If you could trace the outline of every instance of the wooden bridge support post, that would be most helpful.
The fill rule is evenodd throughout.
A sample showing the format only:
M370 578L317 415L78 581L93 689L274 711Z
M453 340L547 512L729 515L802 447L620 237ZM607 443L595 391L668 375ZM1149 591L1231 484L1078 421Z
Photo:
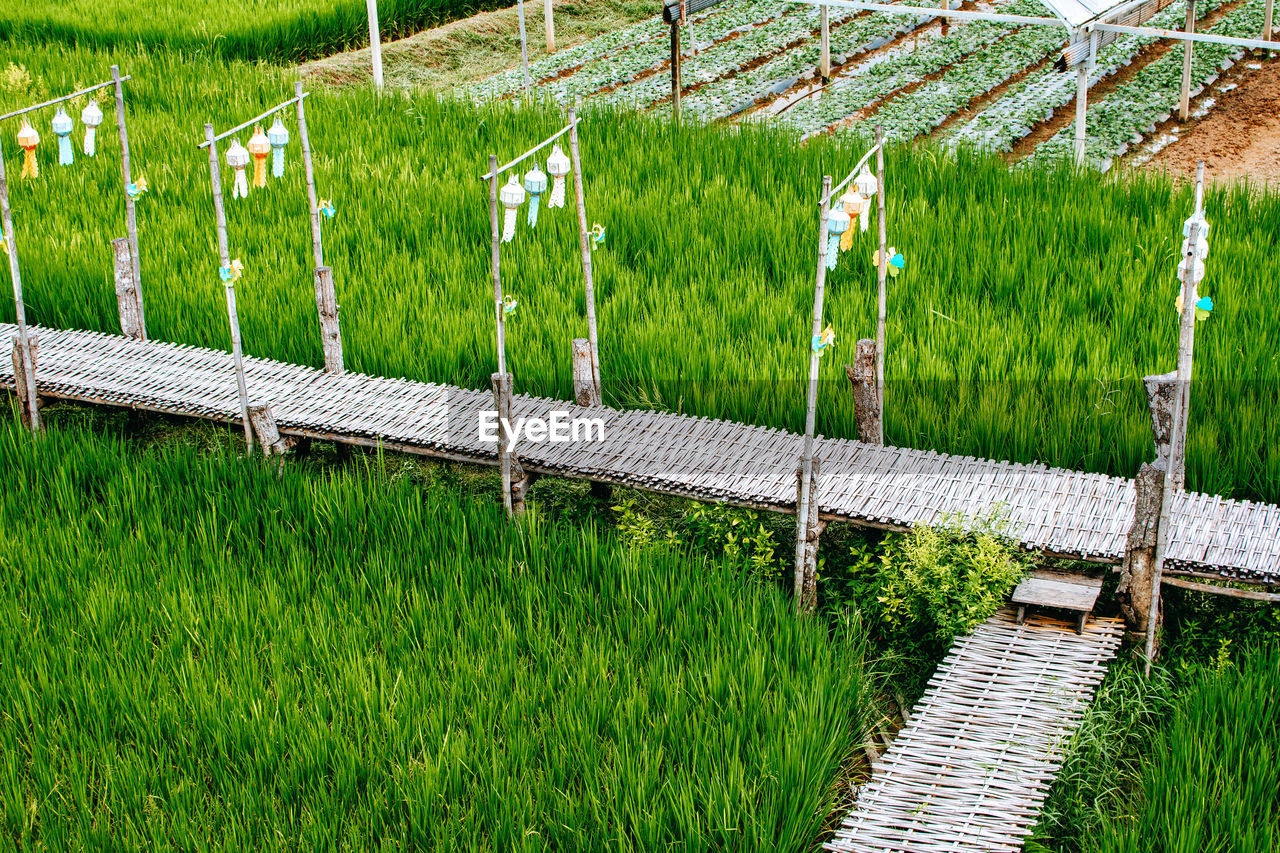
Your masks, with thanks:
M131 251L132 265L132 280L137 302L138 322L140 332L139 339L146 340L145 309L141 281L135 206L134 199L126 190L133 181L131 175L130 152L125 114L123 84L118 65L112 65L111 70L114 83L115 103L118 131L122 148L122 172L125 191L127 237Z
M580 249L584 274L584 289L593 382L595 386L596 405L601 405L603 400L602 379L598 341L591 244L585 209L585 192L577 126L577 101L570 113L571 128L569 134L571 158L574 175L576 202L580 235Z
M34 386L29 384L29 377L34 377L38 350L38 342L36 336L29 336L25 347L20 335L14 335L12 346L12 358L15 380L15 393L18 400L20 419L23 426L33 431L40 430L39 402Z
M503 502L509 517L518 517L523 515L526 509L525 497L532 480L520 466L508 424L512 424L512 374L495 373L491 375L495 406L498 417L498 456L502 476Z
M269 401L259 404L251 405L248 410L253 431L258 443L266 457L273 455L283 456L286 450L286 443L281 437Z
M817 605L817 565L820 537L826 525L819 518L816 484L819 476L820 460L814 457L811 461L808 510L804 518L797 517L797 523L800 534L794 578L794 593L798 613L811 614ZM803 488L805 473L801 465L797 470L797 489Z
M1192 72L1193 42L1189 39L1184 41L1183 62L1179 111L1180 120L1184 122L1189 118L1189 102ZM1194 33L1196 15L1195 8L1195 0L1187 0L1186 6L1185 33Z
M1180 405L1182 396L1175 372L1143 377L1149 404L1157 464L1172 476L1172 487L1177 491L1185 488L1185 447L1186 437L1185 420L1179 431L1179 446L1171 451L1170 444L1175 416L1181 419Z
M593 371L590 342L586 339L573 339L572 344L572 355L574 398L577 405L585 407L595 407L600 406L601 402Z
M859 339L856 345L854 363L845 366L846 374L852 384L856 419L860 441L871 444L882 444L883 429L876 380L877 349L875 341L870 339Z
M321 332L325 366L325 370L330 373L340 374L344 372L343 350L340 331L339 312L331 267L326 266L315 269L315 293Z
M1155 557L1161 500L1165 476L1164 460L1157 460L1156 464L1143 464L1135 480L1136 494L1134 519L1127 538L1125 555L1117 590L1121 611L1129 628L1131 640L1145 637L1148 619L1152 617L1152 574L1155 570ZM1161 618L1157 609L1155 619Z
M5 240L10 273L13 287L18 334L16 344L23 356L21 364L15 363L15 374L23 375L23 382L17 384L20 397L25 398L25 404L20 403L20 408L24 413L23 422L34 432L38 432L41 427L36 389L34 340L30 335L26 321L19 263L8 193L8 187L2 150L0 150L0 234Z
M136 285L132 244L128 238L119 238L112 241L114 256L114 276L119 318L122 332L125 336L139 340L146 340L146 332L143 322L141 297Z
M884 151L885 138L882 126L877 125L876 130L877 196L878 204L879 255L876 351L875 355L876 385L879 415L877 444L884 445L883 420L885 393L885 365L887 298L887 274L888 268L887 241L886 202Z

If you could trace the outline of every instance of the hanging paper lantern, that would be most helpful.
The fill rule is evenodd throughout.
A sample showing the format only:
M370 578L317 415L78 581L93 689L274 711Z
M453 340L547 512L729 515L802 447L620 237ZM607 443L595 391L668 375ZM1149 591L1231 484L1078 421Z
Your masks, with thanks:
M1202 240L1207 239L1210 228L1210 225L1202 212L1193 215L1184 221L1183 230L1183 238L1189 238L1191 226L1193 222L1198 223L1200 227L1198 234L1198 238Z
M510 296L504 297L503 306L503 316L512 314L517 309L518 301Z
M1197 238L1196 252L1197 256L1201 261L1207 259L1209 252L1209 244L1207 238L1202 235ZM1180 254L1184 259L1190 250L1190 238L1188 237L1183 240Z
M289 143L290 135L288 129L284 126L278 114L274 123L267 134L268 139L272 149L272 177L279 178L283 176L285 160L285 146Z
M547 162L547 170L553 180L552 188L548 204L548 208L563 208L565 203L566 177L571 169L571 161L558 144L553 147L552 152Z
M866 233L869 229L869 218L872 206L871 199L878 190L878 180L865 165L854 182L854 186L857 192L864 200L859 212L859 223L861 232Z
M227 165L234 170L233 193L233 198L243 198L248 196L248 186L245 171L250 159L249 151L236 139L232 142L227 151L226 156Z
M1205 277L1205 261L1198 257L1193 259L1192 274L1192 280L1193 284L1197 284ZM1188 267L1188 259L1184 256L1182 260L1178 263L1177 272L1179 281L1182 281L1186 275Z
M91 99L88 104L82 111L81 120L85 127L84 146L84 155L94 158L96 151L96 130L103 122L104 116L95 99Z
M592 241L591 246L593 252L599 245L603 245L605 238L605 229L600 223L595 223L590 233Z
M317 210L329 219L333 218L336 212L336 210L331 200L327 199L321 199L318 203Z
M865 214L869 207L868 200L859 193L855 188L851 187L840 200L840 204L845 212L851 219L858 218L862 226L862 231L866 232ZM847 251L852 248L853 230L851 226L844 231L839 247L841 251Z
M147 181L145 177L140 177L136 182L132 182L126 185L126 191L131 199L135 199L149 190Z
M231 261L229 266L224 266L219 268L219 275L224 284L233 285L241 278L243 271L243 265L240 259L238 258Z
M517 208L525 201L526 192L520 181L519 176L513 173L510 177L508 182L502 189L500 193L500 200L505 208L504 228L501 242L509 242L514 238Z
M51 123L52 132L58 137L59 164L65 166L73 164L74 160L73 146L70 139L70 135L73 129L73 121L60 105Z
M264 188L266 184L266 159L271 150L271 144L260 125L257 125L248 145L248 150L253 157L255 162L254 180L253 184L255 188Z
M529 207L527 217L528 224L532 228L536 227L538 216L539 202L541 194L545 192L548 184L548 178L535 161L533 169L526 174L524 180L524 187L529 196Z
M40 140L39 134L25 118L17 135L18 144L25 151L23 168L21 174L22 178L31 178L38 177L39 173L38 163L35 156L35 149Z
M834 346L834 341L835 335L832 327L830 324L820 333L812 338L811 345L812 350L820 359L824 354L827 349Z
M841 206L830 211L828 218L828 225L829 243L826 254L825 262L828 270L834 270L838 262L838 254L842 235L850 230L851 218Z

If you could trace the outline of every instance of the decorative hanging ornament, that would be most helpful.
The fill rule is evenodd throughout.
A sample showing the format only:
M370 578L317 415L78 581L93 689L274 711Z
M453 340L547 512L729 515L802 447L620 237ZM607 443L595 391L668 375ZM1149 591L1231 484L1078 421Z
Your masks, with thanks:
M1210 225L1202 212L1193 215L1184 221L1183 230L1183 238L1190 238L1190 229L1193 222L1197 222L1200 226L1197 239L1206 240L1210 229Z
M1192 274L1192 283L1197 284L1205 277L1205 261L1198 257L1193 259ZM1178 263L1177 272L1179 281L1182 281L1186 275L1188 267L1188 259L1184 256L1182 260ZM1181 290L1179 293L1179 301L1181 298Z
M859 213L859 223L861 232L866 233L869 229L869 217L871 210L871 200L878 190L878 180L865 165L854 182L854 186L858 194L863 197L864 201Z
M245 169L249 162L250 156L249 152L236 138L227 149L226 158L227 165L234 170L233 193L233 198L243 198L248 196L248 187Z
M855 188L851 187L839 201L845 213L852 219L857 218L862 225L862 231L866 232L865 218L864 214L869 208L868 200L859 193ZM848 251L852 248L853 234L853 227L848 227L841 238L839 247L841 251Z
M336 210L331 200L327 199L321 199L318 203L317 210L329 219L333 218L336 212Z
M526 193L517 174L512 173L508 182L502 189L500 193L500 200L505 208L504 228L501 242L509 242L514 238L517 208L525 201Z
M1199 321L1208 317L1214 309L1214 303L1210 297L1206 296L1198 299L1195 304L1195 320ZM1175 301L1175 306L1178 314L1182 314L1183 302L1181 288Z
M257 125L248 145L248 149L255 162L253 187L263 189L266 185L266 159L271 150L271 144L259 124Z
M60 105L51 123L51 129L58 138L59 164L63 166L73 165L74 160L74 154L70 136L73 129L73 121Z
M893 247L889 247L887 251L888 258L887 269L889 276L893 277L897 277L905 266L905 257ZM880 263L879 250L876 250L873 254L872 263L878 270Z
M510 296L505 296L503 303L503 312L504 316L512 314L516 310L518 303L516 299Z
M529 196L529 207L527 215L527 222L531 228L535 228L537 223L540 197L547 189L548 181L547 175L541 170L535 161L533 169L526 174L524 180L524 187Z
M220 278L225 284L233 286L241 277L243 273L243 265L240 259L236 258L230 262L230 266L224 266L219 268L219 274Z
M828 270L834 270L838 262L838 255L842 236L851 229L851 217L841 206L830 211L828 218L828 225L829 243L827 249L825 261Z
M145 177L141 177L136 181L126 185L126 191L131 199L136 199L142 194L147 192L149 188Z
M281 178L283 174L285 161L285 149L290 139L289 131L283 124L278 114L274 123L266 134L272 150L272 173L274 178Z
M603 245L606 236L604 226L598 223L594 224L590 234L592 240L591 247L593 252L599 245Z
M547 162L547 170L553 180L552 188L548 204L548 208L563 208L565 204L566 178L571 169L571 161L564 153L560 146L556 143Z
M1207 238L1202 235L1197 239L1196 253L1198 258L1203 261L1207 259L1209 252L1209 244ZM1181 250L1181 255L1184 259L1190 250L1190 240L1189 237L1183 239Z
M25 118L17 135L18 144L24 151L24 162L21 174L22 178L33 178L38 177L39 173L38 163L35 156L35 149L40 140L40 135Z
M834 346L835 334L830 323L824 330L812 338L811 345L812 350L820 359L824 354L827 349Z
M102 124L104 115L95 98L91 99L86 107L81 112L81 122L85 126L84 147L84 154L89 157L94 157L96 152L96 128Z

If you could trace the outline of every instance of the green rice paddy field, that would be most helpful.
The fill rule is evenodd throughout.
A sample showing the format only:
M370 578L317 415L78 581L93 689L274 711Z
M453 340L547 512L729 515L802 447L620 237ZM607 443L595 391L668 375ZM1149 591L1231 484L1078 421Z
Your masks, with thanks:
M1175 259L1191 192L1148 175L1119 179L1027 168L1010 171L998 160L909 148L889 151L889 240L906 254L906 271L890 285L886 436L894 444L1130 475L1153 453L1140 376L1174 369L1177 324ZM795 429L801 428L816 245L817 195L823 173L843 175L859 154L846 143L818 139L802 147L771 129L680 128L652 118L592 112L582 128L588 218L607 227L607 242L594 256L606 397L623 406L656 406ZM495 367L486 190L480 178L491 152L514 157L562 120L546 110L487 107L353 91L319 91L307 101L321 197L333 198L338 215L325 223L326 260L335 269L349 369L480 387ZM206 156L195 148L207 120L225 128L289 96L292 74L276 68L166 52L0 45L0 71L13 62L0 96L3 109L104 77L113 61L135 77L128 85L134 167L152 186L138 206L149 329L159 339L228 347ZM1270 238L1280 229L1280 197L1214 188L1206 196L1214 244L1203 289L1216 309L1198 328L1188 478L1196 489L1280 501L1280 422L1271 416L1280 398L1272 288L1280 269ZM104 132L99 157L60 169L47 131L39 179L10 181L30 318L43 324L117 330L109 240L124 233L117 144ZM314 312L305 192L294 130L286 178L229 205L231 253L247 266L238 293L246 349L252 354L315 364L321 358ZM545 210L538 228L504 247L504 281L521 305L508 326L508 356L520 391L568 397L571 387L569 340L585 334L581 273L573 213ZM838 334L834 355L826 359L818 429L827 435L854 436L853 406L841 370L857 338L875 335L871 234L860 236L828 281L826 315ZM0 130L11 173L18 171L13 122Z

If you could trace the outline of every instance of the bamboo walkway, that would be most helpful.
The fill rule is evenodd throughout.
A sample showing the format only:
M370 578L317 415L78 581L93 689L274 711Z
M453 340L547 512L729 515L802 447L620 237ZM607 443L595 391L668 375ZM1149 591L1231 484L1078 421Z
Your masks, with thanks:
M1003 609L969 635L957 640L912 712L910 723L901 731L859 794L854 808L825 849L850 853L970 853L1020 852L1060 765L1065 740L1077 727L1122 638L1124 623L1110 619L1090 619L1082 635L1065 622L1033 615L1022 626L1015 623L1012 611Z
M1136 493L1131 480L1089 473L820 438L816 452L822 463L817 489L821 518L899 529L952 517L971 518L999 512L1008 534L1030 550L1109 563L1122 561ZM591 479L681 496L794 513L802 436L784 431L660 412L584 409L559 401L517 395L513 409L515 419L564 411L571 417L603 417L604 441L521 442L517 450L524 469L551 475ZM480 441L479 417L494 408L491 392L350 373L339 374L263 359L245 359L250 403L270 402L282 434L342 441L483 464L497 464L496 444ZM239 406L231 356L222 351L80 331L33 328L39 339L37 385L41 396L239 423ZM1280 507L1182 492L1172 510L1171 567L1280 583ZM0 383L13 388L12 362L0 358ZM0 323L0 340L10 340L17 328Z

